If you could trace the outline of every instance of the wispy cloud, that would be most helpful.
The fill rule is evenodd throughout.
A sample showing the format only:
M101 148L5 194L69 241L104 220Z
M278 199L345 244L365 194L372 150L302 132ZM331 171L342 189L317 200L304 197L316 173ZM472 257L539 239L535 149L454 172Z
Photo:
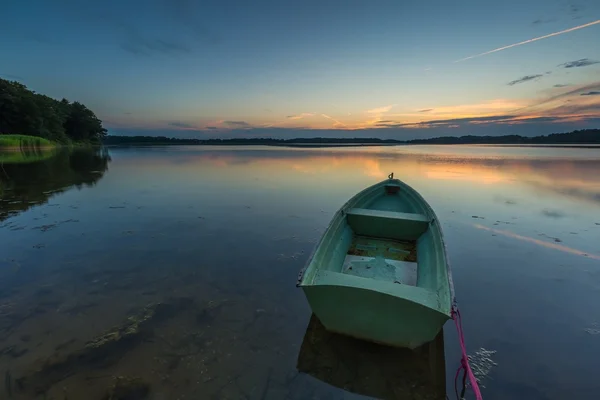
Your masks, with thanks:
M501 51L515 47L535 42L541 40L560 35L582 29L595 25L600 24L600 19L592 22L564 30L556 32L542 36L530 39L520 42L501 47L488 51L467 57L454 61L456 63L462 62L468 60Z
M288 119L293 120L297 120L302 119L308 117L314 116L314 113L302 113L297 115L292 115L285 117Z
M571 86L570 84L556 84L552 86L555 88L559 88Z
M540 106L570 97L579 95L583 93L596 91L600 91L600 80L599 82L595 82L586 85L580 86L566 92L555 95L539 101L535 103L522 108L520 111L522 112L527 109L529 109Z
M219 129L218 127L214 126L206 126L205 129L210 130L215 130Z
M591 91L586 93L582 93L579 95L584 96L596 96L600 95L600 91Z
M586 58L578 60L572 61L565 63L559 65L559 67L570 68L584 67L600 63L600 61L593 60Z
M420 113L425 113L433 111L433 108L428 108L430 109L423 109L417 111Z
M194 126L187 123L176 121L172 121L167 123L168 126L176 127L180 128L191 129L195 129L195 127Z
M539 25L554 22L557 20L555 18L551 18L549 19L538 19L533 21L532 24L533 25Z
M477 117L455 118L431 120L414 123L405 122L381 121L374 126L381 128L423 129L432 128L458 128L466 126L471 128L485 126L511 126L531 124L551 124L585 120L592 121L600 120L600 116L596 114L592 113L590 114L550 115L546 116L526 115L497 115ZM581 107L580 111L593 111L593 107L588 106L587 108ZM572 111L577 111L573 108Z
M496 99L485 102L472 104L464 104L452 106L444 106L436 107L431 111L437 115L464 116L485 115L491 114L495 114L499 112L505 113L509 110L516 109L524 106L525 105L521 100L509 99Z
M113 32L118 36L120 49L137 56L161 55L176 56L190 53L198 44L215 44L221 39L206 26L201 6L193 0L162 0L143 2L144 14L141 18L154 18L151 29L145 29L141 23L140 14L131 11L125 3L108 7L105 2L93 1L62 0L68 7L68 13L72 17L87 24L97 25Z
M222 121L223 124L229 126L229 127L244 128L250 128L253 126L252 125L244 121L236 121L230 120L229 120Z
M537 75L530 75L524 76L520 78L507 83L507 85L512 86L518 84L524 83L529 81L536 80L542 77L544 75L540 74L535 74Z
M334 121L334 127L346 127L347 125L332 117L326 114L321 114L322 117L330 120Z
M470 117L462 118L455 118L431 120L414 123L404 123L388 121L381 121L375 126L384 127L423 127L444 126L462 124L496 123L506 121L513 120L519 116L513 115L495 115L493 116Z
M372 114L380 114L388 112L394 107L397 105L393 104L391 105L389 105L372 109L368 110L367 109L367 113Z
M202 18L202 3L195 0L162 0L163 6L166 12L166 16L172 18L182 30L187 30L191 35L193 39L214 44L221 42L221 37L207 27Z

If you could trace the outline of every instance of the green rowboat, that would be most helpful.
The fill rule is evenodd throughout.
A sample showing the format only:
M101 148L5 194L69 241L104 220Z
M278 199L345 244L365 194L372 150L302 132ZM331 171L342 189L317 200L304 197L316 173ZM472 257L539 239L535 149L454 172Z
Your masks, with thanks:
M365 340L396 347L415 348L433 340L451 316L452 301L454 297L451 273L447 260L440 223L429 205L416 191L391 175L388 179L363 190L350 199L335 215L299 276L297 286L302 288L314 313L327 330Z

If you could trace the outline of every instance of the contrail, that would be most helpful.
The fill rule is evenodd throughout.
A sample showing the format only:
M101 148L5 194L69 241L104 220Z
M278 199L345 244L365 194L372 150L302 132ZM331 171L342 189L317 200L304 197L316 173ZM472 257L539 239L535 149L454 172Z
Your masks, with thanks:
M486 55L504 50L514 47L519 46L530 43L540 40L567 33L588 27L598 24L600 24L600 19L592 22L550 34L509 45L479 54L460 59L453 62L457 63L471 59Z

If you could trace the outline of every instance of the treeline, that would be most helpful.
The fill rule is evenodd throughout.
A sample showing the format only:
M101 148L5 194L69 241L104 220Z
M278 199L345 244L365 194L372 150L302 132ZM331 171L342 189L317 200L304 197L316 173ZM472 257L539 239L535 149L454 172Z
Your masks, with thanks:
M66 99L57 100L42 94L35 93L22 84L17 82L0 79L0 135L16 134L41 137L58 143L79 142L99 143L107 132L103 127L102 123L90 109L78 102L70 102Z
M198 139L193 139L171 138L163 136L123 136L109 135L104 137L102 141L104 145L132 145L155 144L180 144L193 145L202 144L202 141Z
M284 139L262 138L211 139L194 139L172 138L161 136L120 136L110 135L103 138L103 143L107 145L118 145L169 144L192 145L272 145L317 144L354 144L358 145L363 144L399 144L404 142L389 139L367 138L304 138Z
M407 141L408 144L591 144L600 143L600 129L588 129L586 130L578 130L566 133L557 133L532 137L527 137L516 135L492 136L476 136L470 135L458 137L453 136L447 137L440 137L428 139L418 139Z
M103 143L109 145L146 145L169 144L192 145L282 145L323 144L372 145L415 144L591 144L600 143L600 129L589 129L587 130L578 130L567 133L558 133L533 137L527 137L516 135L494 136L476 136L470 135L458 137L452 136L427 139L419 139L404 141L389 139L367 138L300 138L288 139L256 138L216 139L193 139L171 138L160 136L120 136L110 135L103 138Z

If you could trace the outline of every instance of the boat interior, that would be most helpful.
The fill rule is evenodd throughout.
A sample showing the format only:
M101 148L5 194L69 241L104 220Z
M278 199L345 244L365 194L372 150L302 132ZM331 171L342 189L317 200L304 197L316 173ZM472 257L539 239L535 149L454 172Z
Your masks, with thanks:
M330 281L347 281L349 285L362 285L361 280L357 281L349 277L367 278L370 282L389 287L393 291L392 285L419 287L435 291L438 286L441 271L440 267L439 252L435 248L441 245L438 235L432 232L431 217L423 200L417 197L412 190L408 191L400 185L389 183L376 188L373 194L345 209L345 219L332 235L334 243L330 243L329 252L331 256L317 280Z

